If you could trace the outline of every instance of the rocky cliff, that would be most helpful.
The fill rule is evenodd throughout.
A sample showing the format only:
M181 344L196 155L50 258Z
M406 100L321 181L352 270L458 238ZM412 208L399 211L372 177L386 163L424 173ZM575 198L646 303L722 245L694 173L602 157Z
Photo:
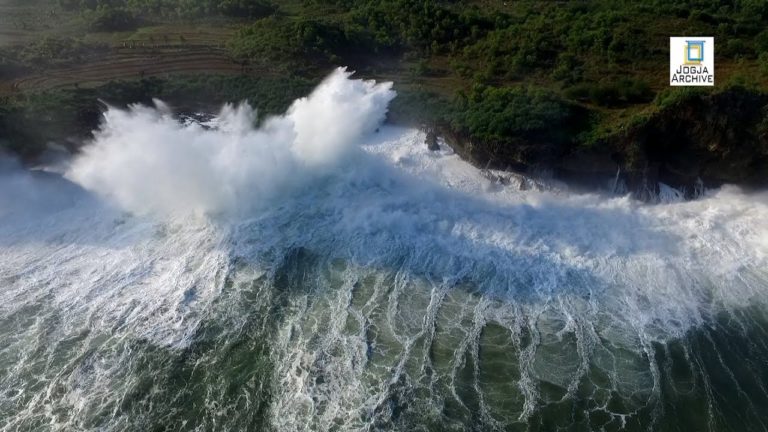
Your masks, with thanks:
M714 187L727 183L751 187L768 186L768 94L736 87L714 94L695 93L659 109L644 120L604 138L596 145L586 146L575 140L570 144L563 145L513 137L503 145L478 142L446 126L438 128L448 143L463 157L482 167L490 166L526 174L545 172L574 186L589 189L608 189L622 186L638 198L647 199L657 194L660 182L684 191L687 196L693 196L701 186Z

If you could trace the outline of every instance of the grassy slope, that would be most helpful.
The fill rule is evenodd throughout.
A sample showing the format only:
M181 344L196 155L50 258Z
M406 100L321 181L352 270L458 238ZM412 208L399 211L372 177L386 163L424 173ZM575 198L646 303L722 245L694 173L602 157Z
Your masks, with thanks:
M481 62L472 64L472 59L465 60L473 70L468 75L457 73L455 62L462 55L455 52L407 53L398 56L376 55L362 57L342 54L338 56L369 77L395 81L400 92L430 93L445 104L450 104L458 91L469 92L478 81L496 87L544 87L593 113L596 127L592 132L598 136L609 135L656 111L659 107L651 101L672 90L668 87L668 38L673 35L696 34L717 35L716 92L737 82L762 91L768 90L768 71L761 67L754 52L719 54L733 38L749 39L731 28L731 35L722 35L723 29L716 23L690 16L660 15L652 8L633 8L633 2L595 1L595 12L609 13L615 4L617 10L627 9L614 25L622 31L638 33L629 37L639 40L648 54L629 63L614 59L602 53L580 53L581 83L615 83L623 79L638 80L648 85L650 93L645 101L630 103L603 104L590 100L568 97L566 92L573 83L552 77L555 64L531 67L511 77L504 76L478 77L477 71L487 66ZM476 5L484 16L503 13L521 21L531 14L551 16L569 2L533 1L473 0L447 6L457 12ZM287 21L311 18L330 23L342 22L348 18L335 7L312 4L308 6L301 1L289 0L281 3L281 9ZM558 17L554 24L545 20L541 31L554 31L547 26L562 25L569 17ZM422 113L426 118L430 113Z
M474 6L483 20L501 16L513 23L522 23L519 32L503 34L497 66L488 64L496 58L484 54L490 45L484 45L484 36L458 47L432 49L419 46L419 40L394 50L362 51L333 46L320 53L295 44L295 37L283 30L309 22L346 31L359 17L347 7L327 0L281 0L273 25L265 26L257 42L270 56L263 56L260 51L233 60L232 49L238 41L238 29L251 25L249 21L212 16L191 21L167 18L145 23L132 32L90 32L81 14L62 10L54 0L0 0L0 47L30 46L43 38L75 38L86 46L107 49L78 60L32 66L10 78L0 79L0 97L10 95L12 103L24 105L30 92L95 87L114 79L127 80L156 76L180 83L166 85L157 96L181 96L178 88L209 96L213 104L229 98L270 100L270 109L277 109L276 99L295 96L295 91L277 90L273 96L264 83L288 80L296 92L335 64L348 64L363 76L394 81L401 96L395 104L395 118L413 121L447 120L458 93L470 94L477 84L504 89L543 88L570 104L590 112L590 125L580 136L583 145L590 145L621 130L660 109L652 100L668 92L667 37L685 34L717 34L716 90L734 82L745 82L756 89L768 89L768 73L761 69L752 46L744 53L720 55L731 39L746 39L725 12L725 23L684 11L660 16L655 9L637 6L638 2L598 0L586 4L584 12L561 12L574 2L477 0L462 2L440 2L440 7L459 14ZM623 43L639 42L644 55L628 61L607 52L589 50L574 52L580 77L573 79L554 76L560 58L556 52L521 69L513 65L514 52L504 52L530 39L536 50L570 35L583 34L590 38L624 36ZM575 86L610 86L622 79L637 80L648 86L649 92L643 101L604 103L570 94ZM574 15L599 16L578 32L569 28ZM232 77L209 80L196 78L203 73ZM516 39L507 48L503 38ZM173 74L195 77L168 78Z
M83 17L79 12L62 9L55 0L0 0L0 66L12 56L20 57L24 68L4 77L0 72L0 96L9 96L20 91L39 92L55 88L72 87L75 83L85 87L93 87L115 79L131 79L155 75L160 76L171 73L239 74L241 66L228 55L226 44L240 25L220 17L212 17L191 22L165 19L158 22L145 22L133 31L91 31ZM36 47L52 40L81 46L82 58L69 56L56 49L45 51Z

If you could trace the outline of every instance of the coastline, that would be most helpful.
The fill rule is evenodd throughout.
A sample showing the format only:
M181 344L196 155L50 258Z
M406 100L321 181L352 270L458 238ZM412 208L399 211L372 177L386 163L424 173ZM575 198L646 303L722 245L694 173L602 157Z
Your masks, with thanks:
M542 175L567 184L576 190L630 193L634 198L644 201L653 201L665 185L678 190L687 199L698 197L704 189L733 184L748 189L759 189L768 186L768 94L740 87L734 87L715 94L696 94L658 111L644 121L608 137L598 146L587 147L576 144L568 148L542 156L540 152L525 152L524 147L538 144L515 137L510 138L510 145L519 149L523 157L508 159L501 157L486 143L478 141L446 124L426 125L427 129L433 130L461 157L479 168L491 168L534 177Z
M461 158L482 169L489 168L539 179L552 179L566 184L575 191L599 191L631 195L641 201L655 201L665 185L677 190L685 199L696 198L704 189L732 184L748 189L760 189L768 185L768 93L739 86L732 86L713 93L693 92L659 103L655 111L615 131L601 135L589 143L583 135L594 131L587 129L580 130L568 124L556 125L568 139L552 141L545 135L512 135L500 142L488 142L477 139L443 119L418 122L418 117L404 115L402 106L391 110L386 122L425 129L442 138ZM159 86L148 82L118 83L99 89L75 91L71 110L65 110L74 120L66 124L55 116L32 133L14 134L13 117L7 117L5 131L0 121L0 141L6 139L8 152L30 166L39 164L52 147L74 153L91 138L101 119L102 97L118 105L151 101ZM202 111L214 112L218 104L212 101L202 107L160 96L171 105L178 116L193 115ZM21 113L35 113L34 105L22 106ZM287 90L284 98L292 97L293 90ZM276 102L270 111L281 110ZM417 111L423 107L406 107Z

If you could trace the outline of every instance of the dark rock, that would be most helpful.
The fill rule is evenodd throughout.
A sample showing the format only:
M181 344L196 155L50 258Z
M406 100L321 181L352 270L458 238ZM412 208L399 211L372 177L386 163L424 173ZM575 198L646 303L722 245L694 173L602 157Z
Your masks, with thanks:
M734 88L714 95L697 95L666 109L654 116L645 123L617 137L627 152L635 151L637 157L628 168L652 166L658 167L658 180L674 186L692 186L699 178L708 186L731 183L749 186L765 186L768 182L768 95L739 88Z
M426 137L425 142L427 146L430 151L436 151L440 150L440 146L439 146L436 132L432 129L429 129L426 134Z
M692 197L705 186L714 187L727 183L751 187L768 187L768 95L741 88L734 88L717 93L693 95L654 114L646 121L588 148L582 147L575 141L568 147L521 137L511 137L504 143L479 143L447 126L439 127L439 132L459 155L481 168L509 169L519 174L530 175L542 169L550 169L555 179L564 181L574 187L588 190L607 189L620 183L638 199L651 200L659 193L659 181L684 191L685 196Z

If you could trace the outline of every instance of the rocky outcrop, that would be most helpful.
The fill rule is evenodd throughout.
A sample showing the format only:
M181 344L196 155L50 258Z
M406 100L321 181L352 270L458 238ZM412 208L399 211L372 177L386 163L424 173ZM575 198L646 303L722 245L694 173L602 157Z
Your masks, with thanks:
M438 137L436 131L432 128L427 128L426 133L425 143L430 151L437 151L441 149L438 142Z
M690 185L700 179L707 185L731 183L749 186L765 186L768 182L768 95L739 88L735 88L712 95L700 95L691 97L665 109L650 118L647 122L629 130L616 138L616 145L623 149L624 163L630 171L645 170L663 182L672 185Z
M544 171L574 187L592 190L618 188L620 192L630 191L639 199L649 199L659 192L659 182L678 188L690 197L703 186L713 187L728 183L751 187L768 186L768 95L741 88L733 88L714 94L694 94L660 110L647 119L588 148L575 141L571 148L555 147L514 138L508 141L503 152L497 150L498 144L489 145L477 142L447 127L438 128L440 132L456 152L479 167L491 166L524 174Z

